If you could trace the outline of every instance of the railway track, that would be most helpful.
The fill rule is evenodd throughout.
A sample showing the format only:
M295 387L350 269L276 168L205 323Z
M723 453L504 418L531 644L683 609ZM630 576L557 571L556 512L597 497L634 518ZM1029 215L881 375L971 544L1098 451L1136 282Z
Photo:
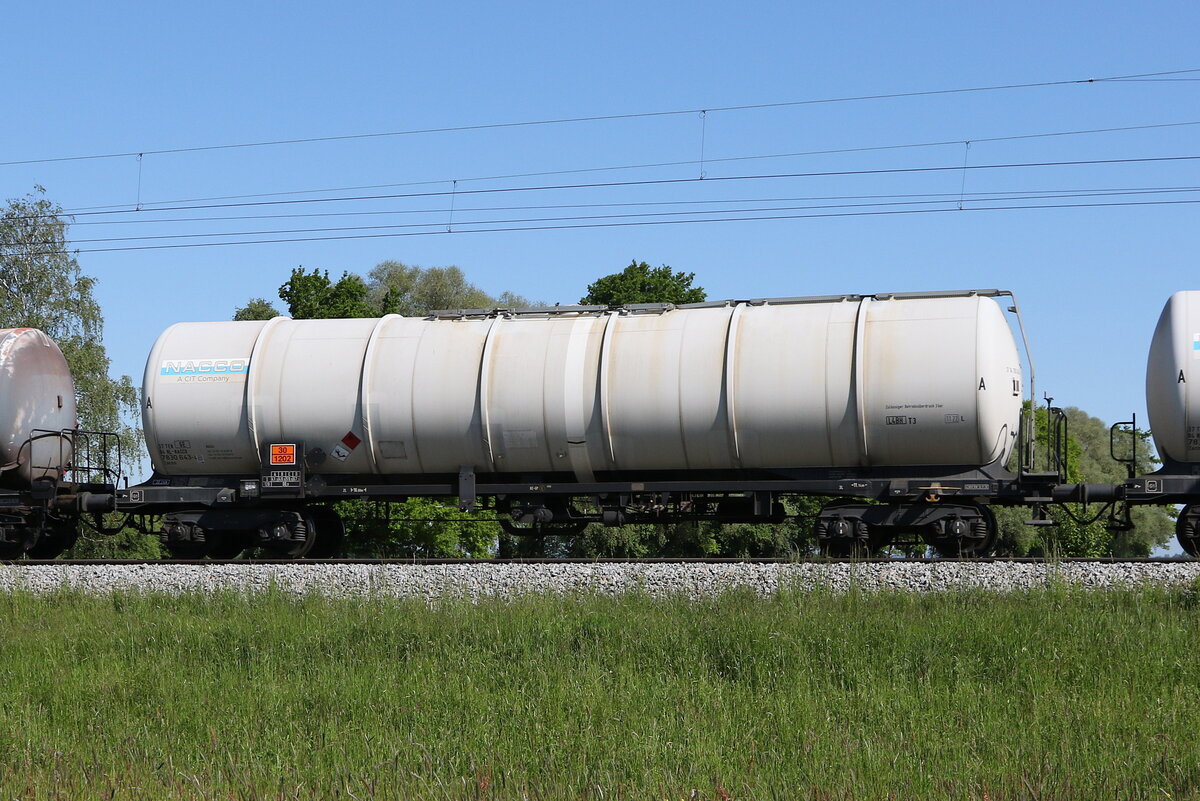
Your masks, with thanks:
M69 560L8 562L0 567L0 592L148 593L171 595L214 592L255 593L275 591L303 595L410 598L430 602L441 599L509 599L535 595L597 595L616 597L631 593L663 598L680 597L699 600L738 590L767 598L791 588L839 592L929 592L975 590L1018 593L1061 584L1096 589L1114 587L1200 587L1200 561L1177 557L1131 559L1100 558L1052 560L1025 558L851 560L847 559L581 559L491 560L483 559L185 560Z
M1055 558L1033 557L973 557L966 560L940 557L902 558L836 558L824 557L802 558L771 557L753 558L717 558L695 557L671 558L541 558L507 559L443 558L408 559L397 558L379 559L352 558L330 559L244 559L224 560L202 559L122 559L38 560L0 561L0 566L131 566L147 565L240 566L267 565L308 566L368 565L403 565L420 566L443 565L587 565L610 564L650 565L725 564L894 564L954 564L958 565L985 564L1187 564L1197 561L1187 556L1163 557L1073 557Z

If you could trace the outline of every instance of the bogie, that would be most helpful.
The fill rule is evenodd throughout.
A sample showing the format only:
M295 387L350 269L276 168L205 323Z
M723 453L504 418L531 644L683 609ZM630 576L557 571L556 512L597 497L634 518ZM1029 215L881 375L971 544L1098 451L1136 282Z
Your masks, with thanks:
M838 557L861 557L874 556L906 537L915 534L942 556L959 558L988 556L994 550L998 534L994 515L987 506L976 504L862 504L835 500L823 507L814 524L814 536L823 554Z
M1176 536L1178 544L1184 552L1193 557L1200 557L1200 505L1194 504L1185 506L1179 513L1176 523Z
M330 558L340 555L345 533L342 521L332 508L324 506L312 506L296 510L267 510L263 509L204 511L167 515L159 536L169 554L175 559L234 559L249 550L259 549L262 556L275 559Z
M59 556L64 552L74 546L78 537L78 525L72 521L57 522L43 530L35 543L27 549L26 555L31 559L46 560L53 559Z

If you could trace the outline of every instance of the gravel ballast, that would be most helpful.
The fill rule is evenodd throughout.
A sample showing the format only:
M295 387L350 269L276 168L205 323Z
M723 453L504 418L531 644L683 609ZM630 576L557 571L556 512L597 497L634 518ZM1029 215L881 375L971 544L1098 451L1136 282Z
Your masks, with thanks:
M230 591L252 594L274 590L290 593L427 599L455 598L478 599L539 594L598 594L611 596L633 591L659 597L682 594L692 598L710 597L731 589L747 588L764 597L788 587L803 589L936 592L962 590L1019 591L1060 583L1092 588L1185 585L1200 577L1200 561L1171 562L1019 563L987 562L897 563L802 563L780 564L728 563L587 563L541 564L523 563L415 565L393 564L272 564L0 565L0 591L45 593L66 590L98 595L120 592L184 593Z

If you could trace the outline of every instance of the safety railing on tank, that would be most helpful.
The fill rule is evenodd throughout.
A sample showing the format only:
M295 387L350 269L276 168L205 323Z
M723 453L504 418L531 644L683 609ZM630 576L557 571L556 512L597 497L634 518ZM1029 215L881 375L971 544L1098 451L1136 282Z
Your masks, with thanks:
M1053 398L1046 397L1043 409L1034 409L1030 403L1021 417L1020 449L1018 454L1019 474L1027 478L1049 479L1056 483L1065 483L1068 479L1068 418L1061 408L1052 405ZM1044 410L1044 418L1040 422L1038 412Z
M34 429L21 448L31 455L35 453L34 442L53 438L57 443L57 458L50 457L52 464L31 464L31 471L57 476L57 484L85 484L117 486L121 477L122 458L120 438L116 433L73 429L52 430Z
M1128 479L1133 479L1138 473L1138 442L1141 435L1137 428L1137 418L1135 413L1131 420L1114 423L1110 428L1110 455L1113 460L1125 465ZM1118 444L1124 438L1126 445Z

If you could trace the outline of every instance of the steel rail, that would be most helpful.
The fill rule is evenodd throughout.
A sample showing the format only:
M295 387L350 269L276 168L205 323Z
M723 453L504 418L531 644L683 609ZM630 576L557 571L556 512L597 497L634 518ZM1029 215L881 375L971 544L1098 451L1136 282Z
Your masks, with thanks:
M670 564L855 564L878 565L927 564L982 564L986 563L1017 564L1164 564L1189 563L1197 560L1187 556L1167 556L1163 557L974 557L968 558L934 557L905 558L765 557L732 558L724 557L590 558L518 558L511 559L467 558L389 558L376 559L356 558L328 559L240 559L224 560L202 559L108 559L0 560L0 565L18 567L88 566L92 567L113 566L184 565L215 566L299 566L364 565L415 566L463 565L468 566L503 565Z

